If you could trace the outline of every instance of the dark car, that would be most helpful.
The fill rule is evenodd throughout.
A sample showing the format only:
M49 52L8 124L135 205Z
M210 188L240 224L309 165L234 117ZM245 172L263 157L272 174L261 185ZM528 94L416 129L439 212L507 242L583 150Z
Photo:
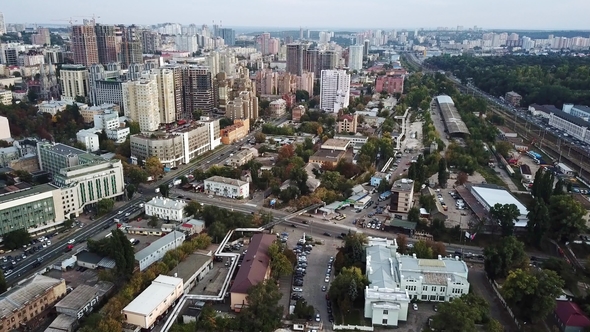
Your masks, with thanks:
M331 234L327 232L324 232L323 235L329 237L331 237Z

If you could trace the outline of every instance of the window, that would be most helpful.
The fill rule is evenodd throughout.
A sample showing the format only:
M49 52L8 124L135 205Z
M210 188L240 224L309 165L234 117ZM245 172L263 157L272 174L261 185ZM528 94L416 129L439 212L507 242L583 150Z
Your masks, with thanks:
M428 286L423 286L423 291L428 291Z
M383 310L383 315L387 315L388 314L388 310Z
M387 319L383 319L382 322L383 325L387 325L388 321Z
M432 292L436 292L436 286L432 286L431 288Z
M443 286L441 286L440 291L441 292L445 292L446 290L447 289Z
M427 295L422 295L421 298L421 300L427 300Z

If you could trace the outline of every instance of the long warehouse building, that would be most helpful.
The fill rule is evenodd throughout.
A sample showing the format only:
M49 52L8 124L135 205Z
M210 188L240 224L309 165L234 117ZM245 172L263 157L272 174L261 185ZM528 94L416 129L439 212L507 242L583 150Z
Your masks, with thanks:
M470 135L470 133L466 125L461 118L461 116L457 110L453 101L451 97L447 95L440 95L435 98L436 100L439 111L443 119L445 127L449 135L449 136L462 137Z

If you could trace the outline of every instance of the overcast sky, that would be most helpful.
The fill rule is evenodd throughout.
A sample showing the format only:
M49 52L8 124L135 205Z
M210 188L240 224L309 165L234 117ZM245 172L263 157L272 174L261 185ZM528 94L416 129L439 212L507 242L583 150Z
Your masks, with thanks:
M16 1L2 0L0 8L7 23L67 24L66 20L72 16L100 16L97 22L105 24L154 24L166 22L205 24L211 25L213 21L227 27L325 28L375 29L456 27L460 25L466 28L476 26L488 29L534 29L538 30L561 29L590 29L587 16L590 11L590 0L497 0L493 1L479 0L272 0L65 0L22 0ZM77 17L80 22L85 18Z

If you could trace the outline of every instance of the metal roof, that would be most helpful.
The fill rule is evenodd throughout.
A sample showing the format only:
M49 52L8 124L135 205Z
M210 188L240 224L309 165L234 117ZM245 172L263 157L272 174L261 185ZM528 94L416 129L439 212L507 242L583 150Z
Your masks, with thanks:
M505 189L501 188L495 188L487 186L472 186L471 190L477 194L480 198L484 200L486 204L490 207L492 207L496 204L512 204L516 205L522 215L527 215L528 211L526 207L519 201L509 192Z
M156 308L174 293L177 286L183 284L183 279L175 277L160 275L153 281L151 285L147 288L122 310L125 312L130 312L146 316L153 312Z
M374 246L370 246L366 248L366 255L367 275L371 286L377 286L380 288L386 288L393 289L397 287L396 284L399 280L399 274L397 262L392 256L391 249L388 247L380 245L376 245Z
M65 281L62 279L56 279L42 275L38 275L21 285L15 287L3 294L0 298L0 317L6 317L11 315L14 310L18 310L24 307L28 303L49 290L54 287Z
M152 243L148 246L135 254L135 260L140 261L161 249L167 244L175 242L175 240L180 238L184 239L186 237L184 233L178 231L174 231L160 238Z
M556 108L552 110L551 109L551 114L569 122L578 126L587 128L590 127L590 122L586 121L582 118L572 115Z
M80 285L71 292L55 305L56 308L61 308L73 310L77 311L81 309L89 302L97 296L101 297L113 286L110 282L110 287L103 289L103 287L95 286L84 285Z
M470 134L469 130L465 124L462 120L460 115L457 110L454 103L450 97L446 95L442 95L436 97L437 102L447 129L449 134Z

